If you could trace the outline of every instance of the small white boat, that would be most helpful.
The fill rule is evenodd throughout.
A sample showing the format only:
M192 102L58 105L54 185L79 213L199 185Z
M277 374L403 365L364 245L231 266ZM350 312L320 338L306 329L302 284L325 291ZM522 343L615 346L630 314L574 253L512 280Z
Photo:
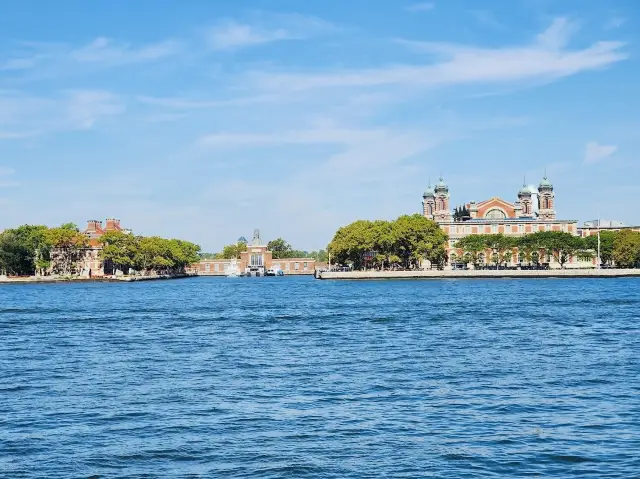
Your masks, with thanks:
M240 272L237 263L236 259L232 260L228 268L225 272L226 277L238 277L240 276Z

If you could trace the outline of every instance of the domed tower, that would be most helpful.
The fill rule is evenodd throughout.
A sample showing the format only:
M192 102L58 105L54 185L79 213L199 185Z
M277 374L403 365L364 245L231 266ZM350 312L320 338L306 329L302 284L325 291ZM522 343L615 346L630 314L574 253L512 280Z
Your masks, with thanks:
M439 181L435 187L434 191L435 195L435 208L434 219L439 222L453 222L453 217L449 208L449 200L450 198L448 185L444 182L442 177L440 177Z
M526 178L522 187L518 193L518 200L521 207L521 217L533 217L534 213L533 208L533 201L531 188L526 184Z
M434 218L436 207L435 198L435 194L434 190L430 184L429 185L426 190L423 194L423 199L422 203L423 207L423 215L428 219L434 220Z
M545 172L545 175L540 183L538 189L538 199L539 203L538 214L540 220L556 220L555 203L555 197L553 185L548 179Z

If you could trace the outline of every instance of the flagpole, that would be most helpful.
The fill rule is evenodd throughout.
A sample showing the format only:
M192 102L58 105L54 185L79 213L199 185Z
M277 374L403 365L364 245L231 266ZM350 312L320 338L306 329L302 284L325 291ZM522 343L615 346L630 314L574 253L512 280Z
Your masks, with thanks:
M597 268L600 269L601 267L601 261L600 250L601 246L600 233L600 213L598 213L598 219L597 240Z

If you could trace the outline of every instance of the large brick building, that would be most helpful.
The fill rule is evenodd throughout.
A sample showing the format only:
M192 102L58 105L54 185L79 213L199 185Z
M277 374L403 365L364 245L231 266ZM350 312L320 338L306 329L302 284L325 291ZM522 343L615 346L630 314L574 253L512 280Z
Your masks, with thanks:
M106 264L100 259L99 254L102 248L99 240L101 236L108 232L116 232L131 233L130 230L122 228L119 219L107 218L104 227L102 221L94 220L88 220L86 229L82 232L89 238L89 246L85 251L82 259L79 265L79 271L81 275L88 276L101 276L114 274L113 266L107 262Z
M512 202L496 197L478 202L473 201L465 204L465 208L468 212L468 217L455 219L451 211L449 187L441 178L435 187L429 186L423 195L422 207L424 216L437 222L449 237L447 252L450 265L460 262L464 252L454 247L458 240L468 235L481 234L502 234L515 237L542 231L559 231L579 235L577 220L561 220L556 218L554 187L545 175L538 186L524 184L518 192L516 201ZM572 258L566 267L593 267L595 260L587 262L581 261L577 258ZM520 263L515 249L511 264ZM552 258L546 258L551 267L556 267Z

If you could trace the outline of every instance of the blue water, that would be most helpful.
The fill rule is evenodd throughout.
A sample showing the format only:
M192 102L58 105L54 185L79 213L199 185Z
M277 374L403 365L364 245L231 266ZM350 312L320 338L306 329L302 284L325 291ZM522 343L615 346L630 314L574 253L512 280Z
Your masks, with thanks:
M315 477L319 478L394 477L482 478L555 477L640 478L640 279L489 280L341 282L286 278L206 278L127 284L0 285L0 476L10 478L33 477Z

